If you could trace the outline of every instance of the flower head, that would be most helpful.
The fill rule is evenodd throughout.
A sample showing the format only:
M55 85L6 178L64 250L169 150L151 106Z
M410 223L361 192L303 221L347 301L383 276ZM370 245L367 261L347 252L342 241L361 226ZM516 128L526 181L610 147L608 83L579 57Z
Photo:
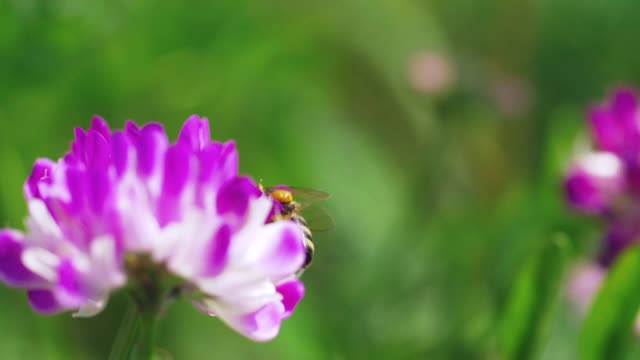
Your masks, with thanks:
M0 230L0 279L7 285L26 289L32 308L45 314L73 310L77 316L92 316L103 309L111 292L135 278L138 264L148 262L153 270L178 279L198 294L197 307L219 317L235 330L255 340L268 340L277 335L281 321L289 316L304 293L304 285L294 276L305 260L303 233L294 223L286 221L268 222L274 204L251 179L238 175L238 154L233 142L220 143L210 140L208 119L192 116L185 123L176 142L171 145L161 124L151 123L141 127L128 121L124 130L112 131L101 118L95 117L89 130L76 129L70 151L57 161L38 159L23 187L29 210L25 233L9 229Z
M589 112L589 123L594 142L595 148L592 152L580 155L573 163L568 172L565 182L567 200L577 210L601 217L605 220L608 227L603 243L600 259L601 264L608 266L614 261L618 254L640 238L640 174L640 110L635 93L629 89L624 88L616 91L609 101L592 107Z

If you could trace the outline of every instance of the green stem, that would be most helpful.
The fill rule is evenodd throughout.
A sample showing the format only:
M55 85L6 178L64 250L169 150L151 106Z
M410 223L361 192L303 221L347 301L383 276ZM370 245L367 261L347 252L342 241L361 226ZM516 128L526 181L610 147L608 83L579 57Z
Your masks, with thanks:
M135 344L133 353L129 352L124 354L123 359L128 359L130 354L134 360L151 360L154 356L156 329L159 317L163 309L163 303L168 285L162 280L166 278L166 273L154 263L148 255L139 255L131 254L125 259L128 275L131 280L128 291L135 306L135 315L138 324L136 333Z
M131 292L131 304L125 315L117 334L110 354L108 360L130 359L141 360L151 360L154 354L156 328L160 311L157 288L153 286L148 286L141 291Z
M163 292L155 273L151 272L142 277L134 294L134 298L137 300L138 308L138 315L140 326L137 342L137 347L135 360L151 360L154 353L156 330L158 319L161 311L162 297Z
M140 329L140 335L138 341L138 354L137 359L142 360L151 360L153 355L154 345L155 347L156 326L158 319L157 314L151 310L140 313L141 326Z
M136 304L132 303L125 314L117 334L111 351L108 358L110 360L128 359L134 344L138 328L137 313L137 309Z

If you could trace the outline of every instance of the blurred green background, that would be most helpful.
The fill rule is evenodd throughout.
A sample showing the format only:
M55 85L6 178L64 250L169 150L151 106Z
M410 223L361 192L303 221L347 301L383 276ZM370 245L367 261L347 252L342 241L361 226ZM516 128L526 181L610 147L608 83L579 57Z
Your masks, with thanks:
M314 266L303 275L308 294L276 340L265 344L253 343L181 301L173 306L162 321L159 344L177 359L501 359L516 358L577 359L580 320L564 300L563 279L572 262L594 256L599 235L597 223L570 213L563 203L560 180L583 128L584 106L604 97L613 84L640 82L640 53L637 42L640 5L637 1L455 0L230 1L158 2L150 1L0 0L0 223L21 228L26 211L20 188L36 157L58 158L68 148L74 126L88 127L92 114L101 114L116 129L127 119L161 121L174 140L183 121L193 112L210 118L215 139L237 139L242 171L269 184L284 183L327 190L334 195L327 205L337 222L336 230L315 235L317 252ZM126 303L121 293L114 296L106 311L93 319L73 319L67 314L44 318L31 312L23 291L0 288L0 357L7 359L106 359Z

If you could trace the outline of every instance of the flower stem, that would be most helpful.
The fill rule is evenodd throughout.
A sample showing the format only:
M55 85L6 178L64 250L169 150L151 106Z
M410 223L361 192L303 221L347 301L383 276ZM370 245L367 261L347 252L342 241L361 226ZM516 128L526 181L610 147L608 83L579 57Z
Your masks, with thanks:
M157 313L146 311L141 313L140 314L140 320L141 324L140 329L140 334L138 340L137 359L142 360L151 360L153 355L155 341L157 317Z
M135 355L135 360L151 360L154 353L156 329L158 321L162 308L162 287L159 282L157 275L153 272L149 272L141 277L132 295L138 307L137 309L138 317L140 323Z
M128 287L128 292L134 306L134 314L137 324L136 337L131 346L134 350L124 354L123 359L131 358L137 360L150 360L154 357L155 349L155 345L156 329L158 321L164 309L163 305L168 286L166 283L166 273L154 263L152 259L147 255L129 254L125 259L128 275L130 279L130 283Z
M139 323L137 320L137 309L136 304L132 303L125 314L117 334L115 340L108 358L110 360L128 359L130 357L131 351L134 345Z

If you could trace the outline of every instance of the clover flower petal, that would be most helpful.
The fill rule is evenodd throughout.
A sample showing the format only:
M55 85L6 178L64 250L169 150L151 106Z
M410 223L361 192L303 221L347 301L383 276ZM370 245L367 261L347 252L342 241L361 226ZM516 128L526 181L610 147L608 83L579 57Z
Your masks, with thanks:
M575 162L570 170L565 182L565 187L567 196L569 203L577 209L585 212L594 213L602 213L607 211L611 205L614 198L622 193L625 184L623 163L618 157L611 153L605 152L589 153L581 157Z

